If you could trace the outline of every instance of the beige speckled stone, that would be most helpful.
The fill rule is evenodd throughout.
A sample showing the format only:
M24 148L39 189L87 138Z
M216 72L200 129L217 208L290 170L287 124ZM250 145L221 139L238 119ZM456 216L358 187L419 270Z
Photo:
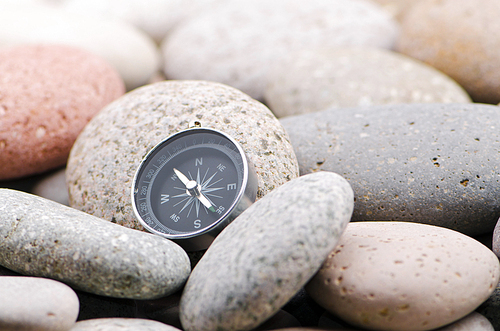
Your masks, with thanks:
M453 322L465 316L473 311L490 296L499 280L500 268L498 260L491 250L475 240L455 231L430 225L402 222L355 222L348 225L337 246L327 259L318 273L306 287L311 296L321 305L331 312L353 325L369 329L392 330L430 330Z
M386 48L392 48L397 38L398 27L388 14L374 3L363 0L318 0L314 1L290 0L253 0L251 1L226 1L221 5L205 10L202 14L193 16L183 24L178 26L163 42L164 68L167 78L174 79L201 79L221 82L237 88L257 99L262 100L265 87L267 73L289 53L301 49L320 46L333 47L344 45L363 45Z
M140 331L181 331L177 328L156 321L144 319L122 318L103 318L101 319L95 319L80 321L76 323L74 327L69 330L71 331Z
M454 79L465 88L476 102L496 103L500 102L500 36L498 32L500 28L500 2L496 0L482 0L479 5L476 1L468 0L423 0L414 6L407 14L402 23L402 31L397 47L398 51L421 60L442 71Z
M251 330L271 317L295 295L317 271L329 253L336 245L351 217L353 202L353 192L345 179L335 173L327 172L319 172L296 178L271 192L248 208L226 228L219 235L193 270L182 294L180 306L180 318L185 331L214 331Z
M65 164L71 147L79 133L91 118L104 106L124 93L124 85L119 75L105 60L90 53L73 47L50 45L31 45L0 50L0 180L11 179L43 172Z
M42 278L11 276L0 276L0 329L3 331L27 331L31 330L44 331L65 331L70 329L75 323L78 316L79 308L79 301L75 292L68 286L64 284L53 280Z
M409 57L386 50L363 47L355 48L322 48L305 50L292 54L275 66L268 76L268 85L264 96L267 104L278 117L293 115L323 110L327 108L365 106L387 104L414 103L466 103L471 101L466 92L453 80L437 70Z
M17 4L5 4L0 11L0 48L22 44L55 44L70 45L81 48L98 55L107 60L119 73L123 79L128 90L144 85L148 80L159 68L160 60L159 51L155 43L148 35L131 25L119 20L104 19L80 13L70 13L61 9L50 6L21 6Z
M179 290L190 274L190 266L187 254L182 248L173 242L154 235L126 228L100 219L77 210L37 196L9 189L0 189L0 264L14 271L27 275L56 279L78 289L95 294L119 298L142 299L153 299L166 296Z
M130 192L133 178L142 159L151 148L170 135L183 129L187 129L190 121L199 119L204 127L209 127L223 131L239 142L256 169L259 185L257 194L258 198L291 179L298 176L298 167L296 158L286 132L268 108L238 90L218 83L198 81L165 81L146 86L131 92L109 105L92 120L75 142L69 159L66 173L71 205L76 208L99 217L133 228L142 229L132 210Z

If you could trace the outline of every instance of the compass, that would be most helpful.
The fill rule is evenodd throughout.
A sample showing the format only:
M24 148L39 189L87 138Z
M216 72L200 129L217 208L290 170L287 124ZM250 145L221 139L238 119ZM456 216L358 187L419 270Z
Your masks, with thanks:
M153 233L175 241L188 251L202 250L208 247L219 232L256 200L257 178L253 168L240 145L226 133L210 128L202 128L200 122L194 122L189 129L177 133L160 142L144 158L138 168L132 186L132 204L136 217L147 230Z

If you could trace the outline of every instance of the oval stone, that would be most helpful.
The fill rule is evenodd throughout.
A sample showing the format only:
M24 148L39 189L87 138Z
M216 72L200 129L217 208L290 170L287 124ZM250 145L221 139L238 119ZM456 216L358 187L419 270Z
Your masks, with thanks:
M87 125L74 144L69 159L66 173L71 206L91 214L131 228L142 229L133 212L130 195L133 178L142 159L155 145L172 134L188 128L190 122L194 120L200 121L204 127L210 127L224 132L239 142L255 168L258 179L258 198L293 178L298 176L298 165L286 132L268 108L238 90L218 83L198 81L165 81L146 86L131 92L107 106Z
M431 330L455 321L469 314L490 296L499 281L500 267L497 257L485 246L473 239L453 230L429 225L405 222L357 222L349 224L338 243L315 277L309 282L306 288L308 292L320 305L352 325L370 329L391 330Z
M268 76L268 85L264 95L267 104L276 116L281 117L318 111L334 107L342 108L388 104L413 103L466 103L471 101L466 92L453 80L432 67L406 56L382 49L362 47L351 48L321 48L309 49L294 53L282 60Z
M79 133L91 118L104 106L125 93L123 82L117 72L103 59L86 51L74 47L58 45L24 45L0 50L0 137L0 180L12 179L39 173L62 166L66 163L70 149Z
M47 331L64 331L68 330L75 324L79 311L79 301L77 295L69 286L53 280L42 278L23 277L15 276L2 276L0 279L0 304L0 329L4 331L34 330Z
M470 235L491 233L500 215L500 206L497 198L500 185L498 170L500 159L500 132L495 119L500 115L500 107L480 104L411 104L353 108L349 109L332 109L315 113L285 118L280 121L288 132L298 158L301 174L322 170L337 172L347 179L355 192L356 198L353 220L375 221L386 220L407 221L432 224L451 228Z
M273 191L247 209L218 236L194 269L183 291L180 306L180 319L185 330L249 330L256 327L273 315L295 295L316 272L329 253L336 245L351 216L353 204L353 193L347 182L337 174L326 172L321 172L294 179Z
M164 58L164 71L168 79L199 79L221 82L237 88L257 99L262 101L266 83L266 74L289 53L301 49L320 46L333 47L344 45L363 45L387 48L393 47L397 37L398 27L388 14L374 3L362 0L343 1L339 0L318 0L314 1L288 0L255 0L251 1L225 1L220 5L207 9L178 26L163 42L162 47Z
M78 289L96 294L120 298L143 299L152 299L162 297L179 290L183 285L190 273L190 264L186 252L176 244L163 238L110 223L93 216L46 199L22 192L6 189L0 190L0 264L22 274L56 279Z
M472 312L472 313L458 321L449 325L439 329L438 331L494 331L494 328L488 319L482 315L476 312Z
M423 61L443 72L451 77L464 87L476 102L495 103L500 102L500 35L498 31L500 27L498 19L500 15L500 2L496 0L483 0L479 6L474 1L466 0L426 0L415 4L402 20L401 33L397 46L398 51Z
M145 84L157 71L160 63L159 51L155 43L143 32L131 25L118 20L107 20L95 17L71 13L48 6L24 6L3 4L0 13L0 47L24 44L58 44L69 45L87 50L100 56L108 61L120 74L129 90Z
M97 331L95 330L104 331L138 331L136 330L145 331L180 331L180 329L156 321L136 318L102 318L100 319L95 319L80 321L76 323L74 327L69 330L72 331Z

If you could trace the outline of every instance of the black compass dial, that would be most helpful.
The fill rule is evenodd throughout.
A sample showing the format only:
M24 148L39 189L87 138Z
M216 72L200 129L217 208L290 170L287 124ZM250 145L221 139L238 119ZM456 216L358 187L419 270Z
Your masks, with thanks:
M194 236L207 230L226 218L241 197L245 185L247 168L245 156L239 146L230 138L216 130L197 128L184 131L171 137L157 145L145 158L138 169L134 182L132 198L135 211L141 223L151 231L173 239Z

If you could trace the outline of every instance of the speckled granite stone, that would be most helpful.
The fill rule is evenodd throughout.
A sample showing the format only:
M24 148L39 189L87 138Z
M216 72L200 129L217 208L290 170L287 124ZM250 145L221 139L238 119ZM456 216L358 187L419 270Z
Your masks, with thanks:
M500 107L478 104L412 104L343 109L332 109L316 113L290 117L280 120L288 132L296 153L302 174L323 170L337 172L346 178L353 188L356 198L353 220L397 220L432 224L447 227L472 235L492 232L500 214L498 199L500 188L499 170L500 166L500 130L496 119L500 116Z
M398 51L418 59L436 68L451 77L467 90L475 102L496 103L500 102L500 36L498 32L500 28L500 2L496 0L484 0L479 3L469 0L422 0L415 4L406 14L401 23L401 33L396 47Z
M218 236L194 269L186 285L181 299L180 310L181 321L185 330L249 330L256 327L274 314L293 297L314 274L336 244L350 218L353 205L353 193L347 182L337 174L326 172L320 172L295 179L270 193L246 210Z
M195 120L201 121L202 125L223 131L238 141L255 167L259 184L257 195L258 198L298 175L298 164L286 132L268 108L238 90L218 83L198 81L165 81L146 86L131 92L107 106L87 125L73 146L67 166L67 177L71 206L91 214L131 228L142 229L133 212L131 203L130 192L133 178L142 159L151 148L171 134L188 128L189 122Z
M500 276L500 266L497 258L492 251L477 241L463 234L446 228L409 222L351 222L340 239L337 246L328 257L319 271L306 286L308 293L322 306L350 324L362 328L380 330L431 330L459 320L472 312L492 294Z
M37 330L42 331L67 331L74 325L78 315L79 309L79 303L78 298L74 291L66 285L54 280L43 278L10 276L2 276L0 280L0 329L3 331Z
M267 104L276 116L281 117L324 110L328 108L339 107L339 108L390 104L413 103L466 103L472 101L466 92L454 81L439 71L419 61L387 50L363 47L347 48L313 48L291 54L274 67L268 76L268 85L264 95Z
M120 298L149 299L161 297L177 291L184 283L190 272L189 260L186 253L177 244L157 236L125 228L43 198L17 191L0 188L0 264L12 270L23 274L57 279L75 288L96 294Z
M61 167L66 163L71 147L79 133L91 118L103 107L120 96L126 91L123 82L116 70L102 58L91 53L74 47L58 45L25 45L0 50L0 148L0 180L18 178ZM2 44L1 35L3 31L1 27L3 11L0 11L0 45Z
M195 15L172 31L162 44L162 49L164 56L164 71L168 79L201 79L221 82L237 88L257 99L262 101L267 72L280 62L285 55L300 49L322 46L327 47L336 47L346 45L364 45L385 48L392 48L398 35L398 26L381 8L371 1L357 0L319 0L313 1L291 0L254 0L250 1L225 1L220 5L204 10L200 15Z
M71 331L135 331L180 331L178 328L155 321L145 319L123 318L105 318L101 319L96 319L77 322L74 327L69 330Z

